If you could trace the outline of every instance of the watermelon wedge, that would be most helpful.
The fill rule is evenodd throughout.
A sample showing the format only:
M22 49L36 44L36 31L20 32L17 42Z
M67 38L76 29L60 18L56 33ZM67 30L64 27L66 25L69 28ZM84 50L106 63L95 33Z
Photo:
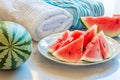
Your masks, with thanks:
M98 35L99 39L100 46L101 52L102 54L104 59L105 59L109 58L112 54L113 53L108 51L110 51L109 48L109 43L108 43L105 35L103 31L101 31L101 33L100 31Z
M80 60L90 62L96 62L103 61L103 57L101 53L99 41L98 37L94 37L92 41L89 43L88 44L85 51L84 52L84 53Z
M53 43L50 47L49 45L48 52L51 53L52 53L58 49L64 41L68 38L69 34L69 31L68 30L66 31L62 34L63 35L59 37L55 43Z
M68 44L55 51L53 54L56 58L62 61L69 62L75 62L73 63L80 61L80 59L83 53L83 45L84 37L81 35L80 37Z
M66 31L59 37L61 38L58 38L56 42L51 45L48 49L48 52L52 54L53 52L66 45L80 37L80 34L81 36L84 32L85 31L75 30L73 31Z
M74 30L73 32L72 30L70 36L73 37L73 41L74 40L78 38L84 33L86 32L79 30Z
M72 31L70 31L69 34L68 38L63 42L59 48L63 47L64 46L77 39L84 33L84 31L76 30Z
M92 17L93 16L81 17L80 19L82 23L85 27L89 29L91 26L95 24L98 25L98 32L100 32L102 30L105 34L106 35L110 37L114 37L119 35L120 33L120 16L118 15L113 15L113 17L106 16Z
M83 33L84 39L84 46L83 44L84 48L84 50L87 45L93 38L97 33L97 25L93 25L92 27L85 32Z

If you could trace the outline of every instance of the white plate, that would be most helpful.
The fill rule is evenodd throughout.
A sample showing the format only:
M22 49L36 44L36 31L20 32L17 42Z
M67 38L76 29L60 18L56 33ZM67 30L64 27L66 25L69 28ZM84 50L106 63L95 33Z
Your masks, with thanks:
M57 40L59 36L60 38L61 34L62 33L56 33L58 34L53 34L44 38L43 39L39 41L38 45L38 49L41 54L45 57L53 61L64 64L68 65L79 66L92 65L101 63L106 62L116 57L120 52L120 44L115 40L109 37L106 38L109 40L110 46L111 46L113 50L113 54L112 57L111 57L108 59L104 60L100 62L90 63L86 62L78 63L72 63L64 62L59 60L53 56L49 54L48 54L47 50L48 46L49 46Z

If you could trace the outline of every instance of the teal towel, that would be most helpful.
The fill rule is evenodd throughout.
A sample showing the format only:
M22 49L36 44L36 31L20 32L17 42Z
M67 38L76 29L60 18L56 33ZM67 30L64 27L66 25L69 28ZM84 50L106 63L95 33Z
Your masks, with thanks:
M102 3L102 2L95 0L42 0L49 4L60 7L66 10L72 14L74 19L73 20L72 27L71 25L70 30L79 29L84 29L84 27L81 23L80 21L80 17L87 16L100 16L104 15L104 7Z

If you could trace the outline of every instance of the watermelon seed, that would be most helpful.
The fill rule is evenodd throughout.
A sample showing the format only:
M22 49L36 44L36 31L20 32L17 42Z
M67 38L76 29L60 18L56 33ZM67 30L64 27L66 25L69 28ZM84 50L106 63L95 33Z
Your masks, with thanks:
M90 42L90 39L88 39L88 42Z
M87 48L83 47L83 51L85 51L85 49Z
M94 42L90 42L94 45L96 44Z
M105 49L105 44L103 42L103 46Z
M98 53L99 51L99 49L97 48Z
M70 55L71 55L71 52L67 53Z
M80 52L81 51L84 49L80 48Z
M119 22L118 18L117 20L116 18L116 24L120 23Z

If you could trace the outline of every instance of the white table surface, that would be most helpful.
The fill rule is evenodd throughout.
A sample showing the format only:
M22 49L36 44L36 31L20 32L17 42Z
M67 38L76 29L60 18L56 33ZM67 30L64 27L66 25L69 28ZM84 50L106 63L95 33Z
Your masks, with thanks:
M120 56L118 56L114 59L105 63L100 64L91 66L86 66L82 67L78 66L69 66L57 63L52 61L45 58L38 52L36 44L38 43L34 42L33 51L32 55L31 56L28 61L19 68L14 70L6 71L0 70L0 80L120 80ZM105 15L107 15L111 16L111 15L116 13L120 13L120 0L101 0L103 3L105 7ZM116 38L117 41L120 42L120 37Z

